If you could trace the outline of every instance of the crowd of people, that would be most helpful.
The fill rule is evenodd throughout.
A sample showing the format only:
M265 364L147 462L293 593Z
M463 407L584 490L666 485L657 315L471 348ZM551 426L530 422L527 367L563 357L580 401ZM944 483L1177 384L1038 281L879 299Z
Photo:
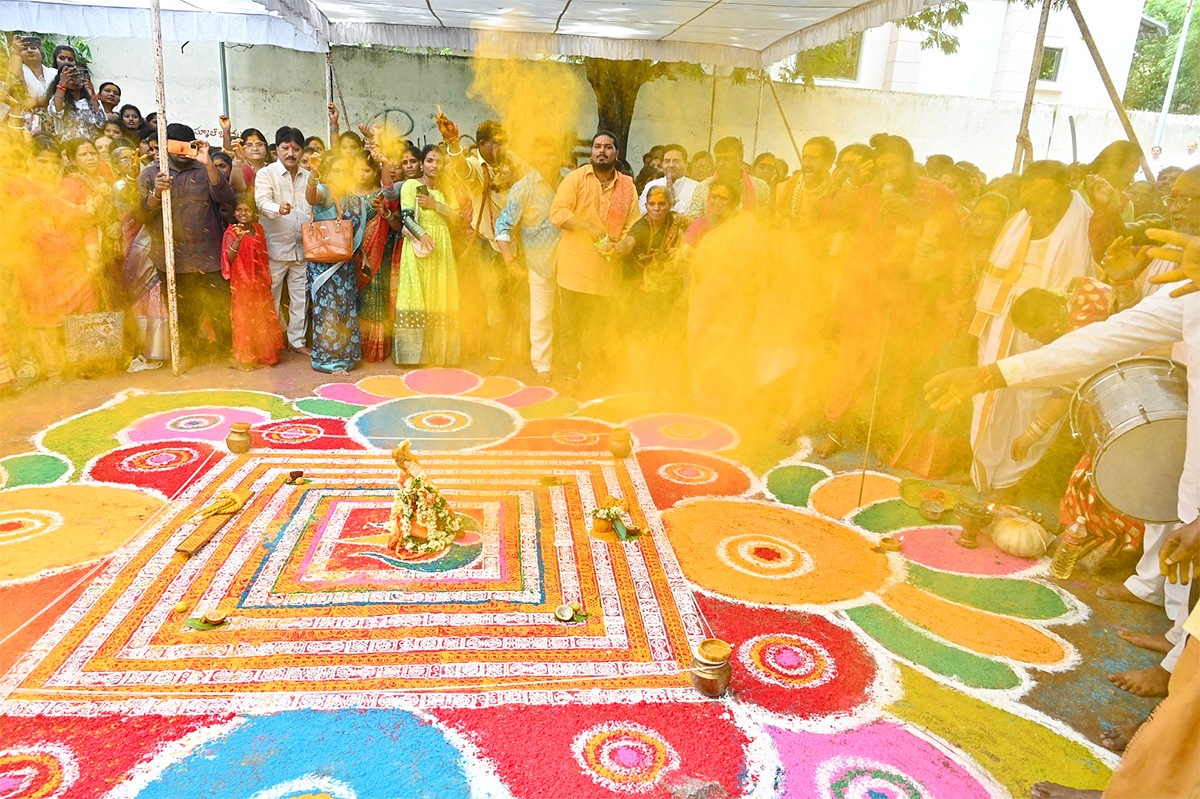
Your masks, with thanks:
M1186 362L1182 332L1158 326L1153 334L1131 332L1131 319L1184 313L1158 284L1176 261L1146 238L1149 227L1200 236L1200 166L1174 167L1153 152L1153 180L1135 181L1143 152L1127 140L1110 143L1085 164L1033 159L1029 141L1021 172L989 177L971 163L938 153L918 161L908 139L884 132L853 144L815 135L800 147L798 170L773 153L746 153L740 139L726 136L702 153L673 142L648 149L635 176L615 134L549 130L516 144L497 120L480 121L471 138L439 111L440 141L418 148L378 126L342 131L336 107L329 106L331 144L286 125L271 135L221 119L222 146L203 141L184 123L166 126L168 171L159 170L157 120L122 102L120 86L95 81L70 46L57 47L47 65L37 37L16 36L9 80L6 143L31 154L26 170L1 185L10 250L0 305L0 386L61 378L68 369L63 329L69 317L120 310L129 370L155 368L169 357L163 207L169 192L179 332L186 361L221 360L247 370L275 364L286 350L307 356L313 369L344 376L362 362L392 361L397 367L466 365L521 376L577 396L615 388L689 393L701 409L771 423L784 444L810 435L814 458L868 444L878 462L934 479L959 477L992 501L1011 502L1023 477L1064 439L1064 382L1158 343ZM1128 638L1166 653L1162 666L1112 675L1117 686L1141 695L1164 695L1183 648L1190 582L1166 583L1159 570L1160 553L1194 532L1197 501L1181 502L1183 526L1143 525L1097 500L1085 457L1069 478L1062 517L1076 535L1100 541L1098 556L1144 549L1134 576L1101 589L1101 597L1163 604L1174 626L1167 635ZM1126 343L1088 351L1077 342L1106 334Z

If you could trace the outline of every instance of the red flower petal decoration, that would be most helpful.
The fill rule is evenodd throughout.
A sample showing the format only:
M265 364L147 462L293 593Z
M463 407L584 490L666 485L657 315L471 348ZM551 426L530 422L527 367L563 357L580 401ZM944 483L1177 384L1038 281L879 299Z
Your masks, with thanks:
M758 705L774 713L808 718L851 713L869 701L877 672L876 662L853 632L819 616L801 612L759 608L749 611L743 606L698 594L697 602L714 635L733 645L731 692L737 699Z
M103 715L95 717L75 716L0 716L0 786L19 786L16 796L53 796L65 799L81 799L104 796L116 785L125 780L133 767L153 757L163 745L178 740L200 728L230 720L232 716L214 716Z
M258 425L252 428L253 446L260 449L283 450L301 449L342 450L363 450L362 445L349 437L344 419L328 417L297 417Z
M731 796L741 796L747 767L745 751L748 740L721 703L535 706L509 706L481 709L440 709L432 711L440 721L469 737L518 799L561 797L587 797L591 799L634 796L667 797L666 787L686 778L718 784Z
M660 510L669 508L681 499L699 496L739 496L750 490L752 484L750 475L743 469L730 461L698 451L678 449L648 449L638 451L636 455L654 502Z
M175 496L184 486L210 469L219 460L222 453L209 443L200 441L171 440L149 442L116 449L98 458L86 472L86 478L94 481L126 485L155 491L167 498Z

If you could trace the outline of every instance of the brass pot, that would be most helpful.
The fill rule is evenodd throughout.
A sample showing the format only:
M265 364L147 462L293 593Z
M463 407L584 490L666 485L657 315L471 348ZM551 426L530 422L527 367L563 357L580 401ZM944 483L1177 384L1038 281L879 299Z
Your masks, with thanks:
M225 440L226 445L229 452L235 454L244 454L250 450L253 442L250 432L251 423L245 422L233 422L230 426L230 431Z
M718 698L724 695L730 683L732 668L729 659L732 653L732 646L723 640L714 638L703 641L697 648L691 662L689 676L694 687L705 696L711 698Z

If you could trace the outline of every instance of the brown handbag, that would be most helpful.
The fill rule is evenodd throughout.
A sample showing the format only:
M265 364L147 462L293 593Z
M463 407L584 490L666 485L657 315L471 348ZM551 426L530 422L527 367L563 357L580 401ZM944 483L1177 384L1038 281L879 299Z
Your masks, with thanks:
M337 263L350 260L354 249L352 220L341 218L341 211L335 199L334 205L338 218L333 220L315 221L315 207L310 212L310 222L301 224L303 247L306 260L316 263Z

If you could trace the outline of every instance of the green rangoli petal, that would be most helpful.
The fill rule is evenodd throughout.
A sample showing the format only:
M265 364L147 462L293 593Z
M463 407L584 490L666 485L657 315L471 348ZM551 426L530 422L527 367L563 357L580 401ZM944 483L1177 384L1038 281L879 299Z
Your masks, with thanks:
M10 457L0 460L0 468L4 471L2 488L8 489L23 486L35 486L53 483L69 471L70 465L61 458L43 453L30 453Z
M556 397L546 401L525 406L516 410L522 418L530 420L566 416L574 413L580 408L580 403L573 399L565 397Z
M798 464L780 467L771 471L767 478L767 488L780 502L799 507L807 506L812 487L828 476L826 472L816 467L805 464Z
M912 527L928 526L930 522L922 518L916 509L911 508L900 498L878 502L858 512L849 519L852 523L873 533L887 533L897 530Z
M347 418L351 417L358 412L363 410L363 406L355 405L339 401L312 397L307 397L297 400L294 404L297 409L312 416L321 416Z
M907 623L885 608L869 605L845 611L851 620L882 645L896 654L941 675L952 678L971 688L1003 689L1016 687L1021 683L1017 674L1005 664L946 645Z
M1063 615L1070 609L1062 597L1046 585L1030 581L1002 578L986 578L937 572L909 561L907 567L909 583L949 600L990 612L1026 619L1053 619Z

